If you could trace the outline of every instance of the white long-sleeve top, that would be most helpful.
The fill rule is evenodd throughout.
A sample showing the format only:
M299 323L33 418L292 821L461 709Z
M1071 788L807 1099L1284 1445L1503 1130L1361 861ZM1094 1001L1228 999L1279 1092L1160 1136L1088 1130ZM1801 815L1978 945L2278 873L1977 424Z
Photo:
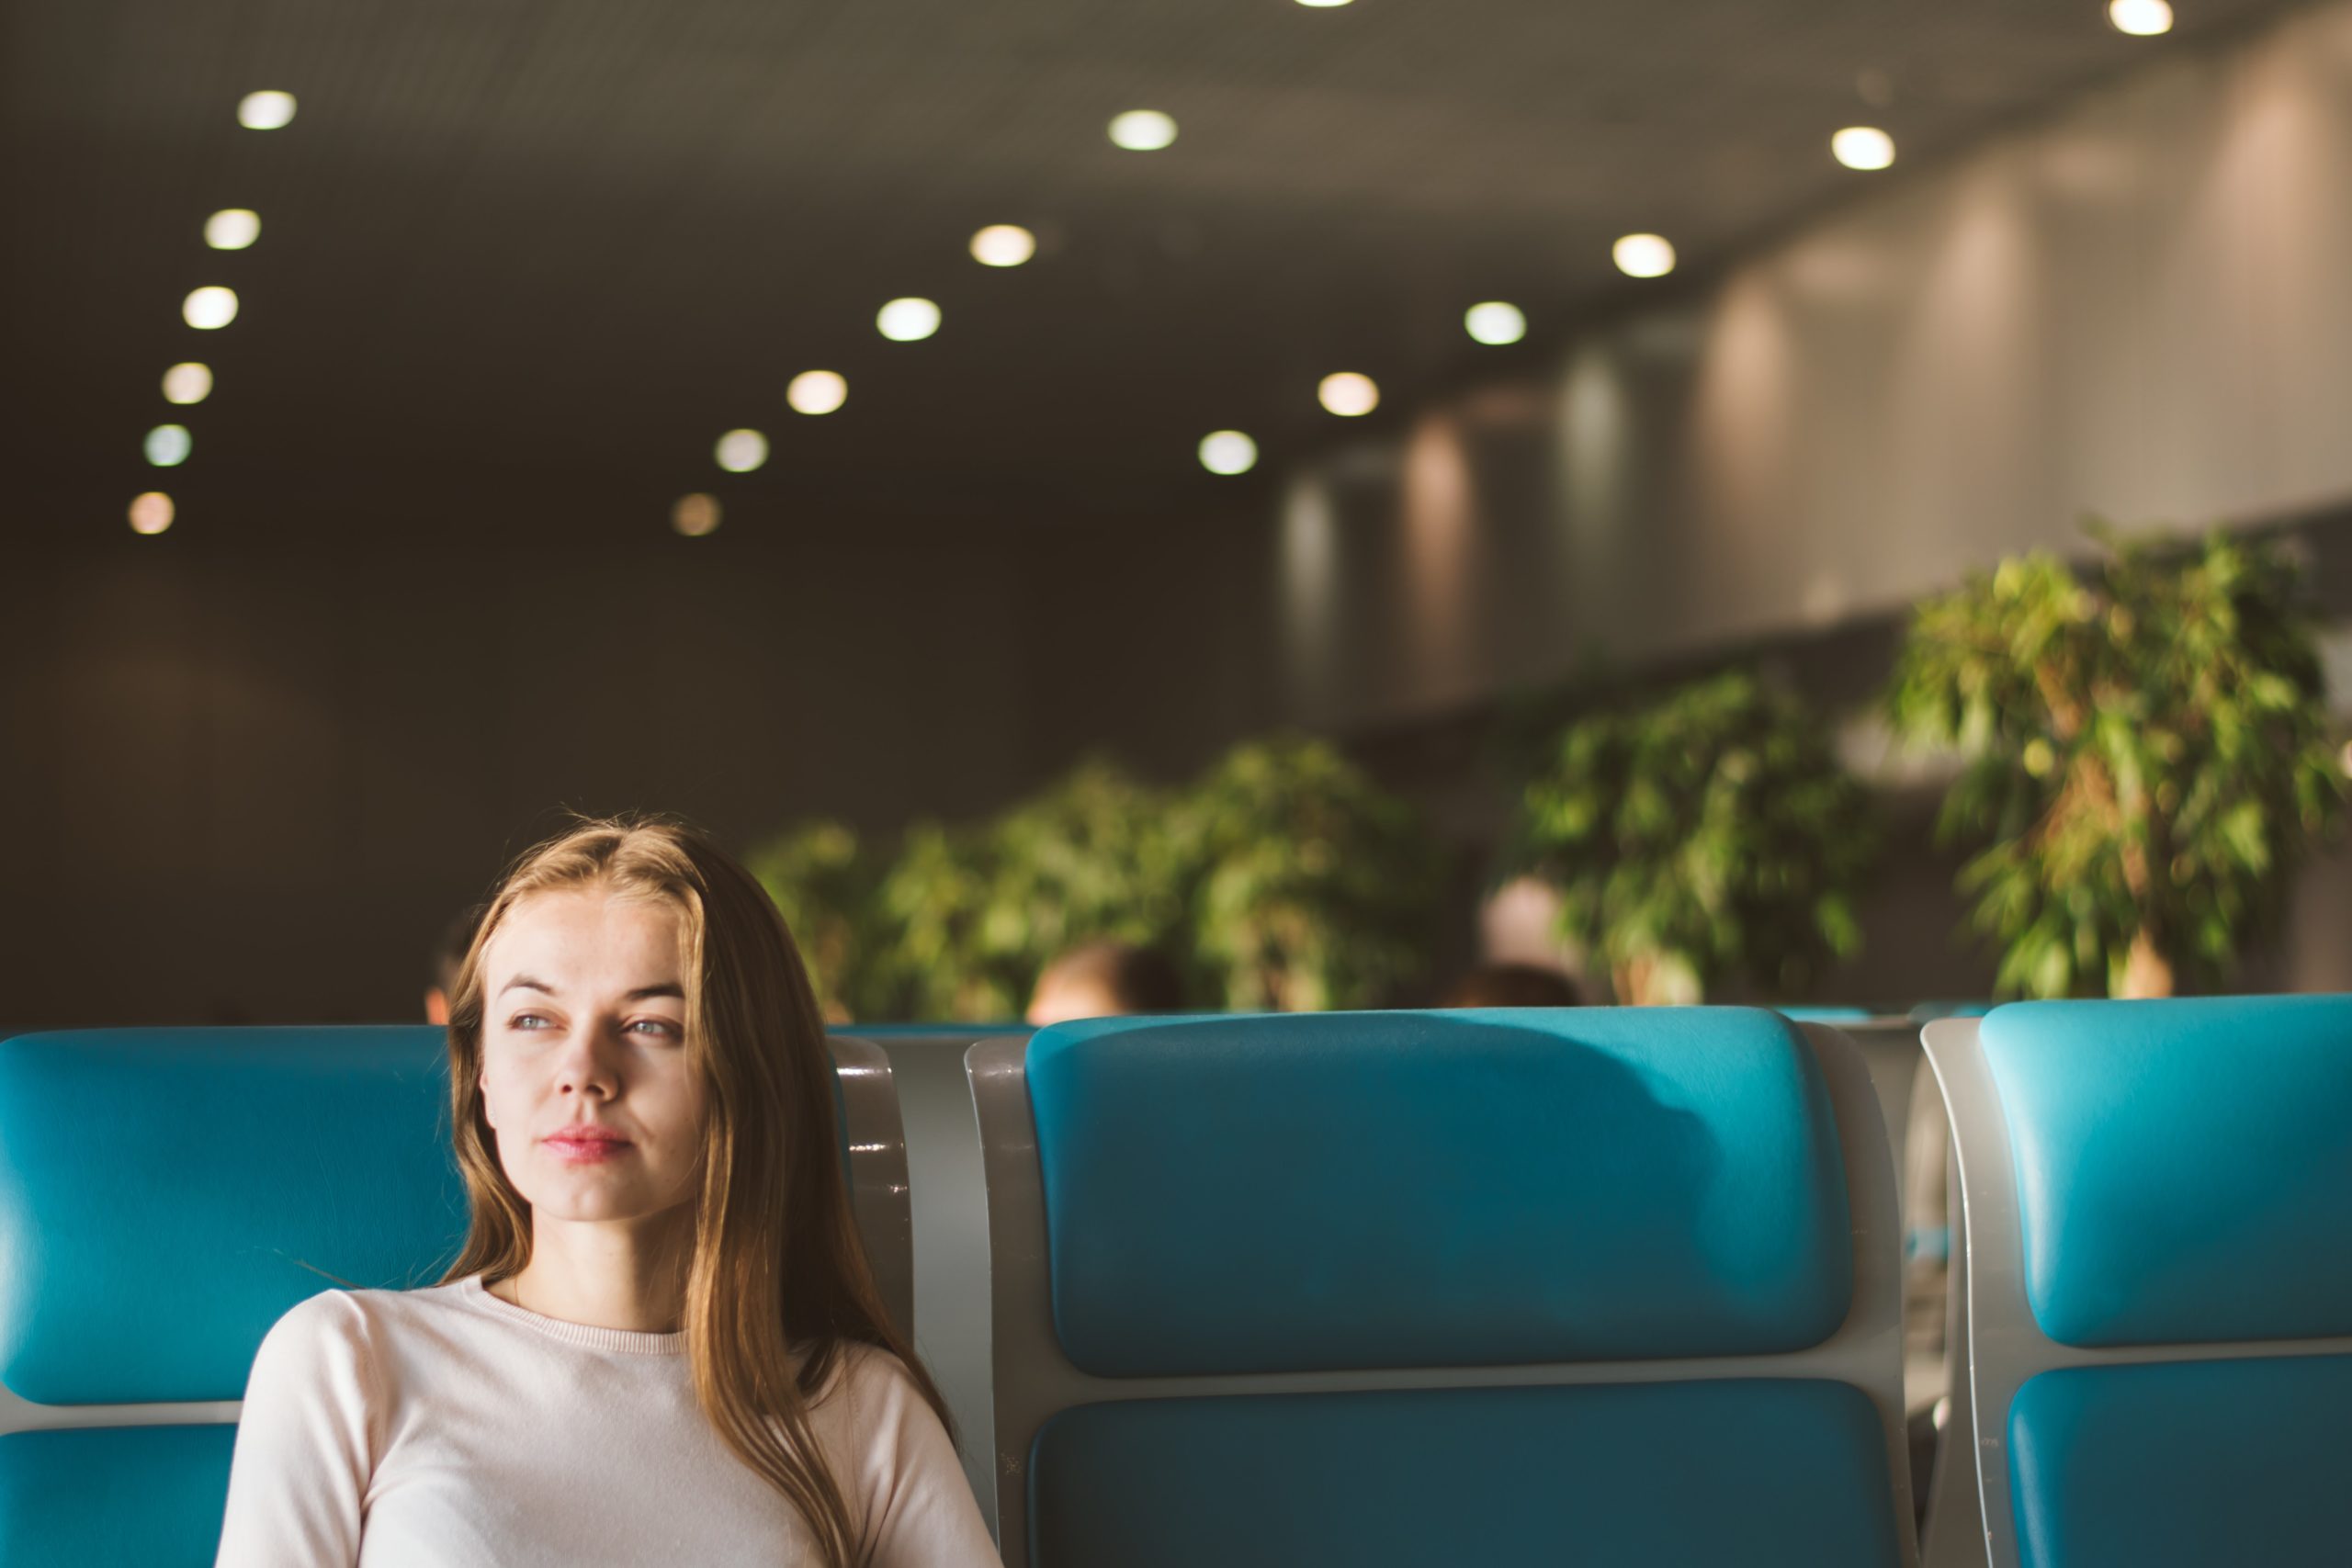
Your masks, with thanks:
M816 1562L812 1536L790 1504L729 1450L694 1399L683 1335L614 1331L545 1318L484 1291L478 1278L415 1292L329 1291L298 1304L274 1326L256 1355L240 1422L218 1562L220 1568L574 1568L594 1564L694 1564L700 1568L772 1568ZM871 1568L997 1568L999 1560L946 1432L896 1357L857 1346L812 1406L811 1424L849 1506L861 1562Z

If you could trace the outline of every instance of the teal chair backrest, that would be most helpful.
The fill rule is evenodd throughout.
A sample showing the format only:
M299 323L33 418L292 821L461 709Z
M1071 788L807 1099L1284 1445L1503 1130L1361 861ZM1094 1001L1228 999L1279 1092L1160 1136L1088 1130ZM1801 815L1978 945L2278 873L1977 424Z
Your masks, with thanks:
M217 1542L238 1406L253 1355L267 1328L295 1303L329 1287L407 1288L434 1283L456 1255L467 1224L462 1189L448 1153L446 1033L435 1027L112 1030L31 1034L0 1043L0 1565L76 1562L209 1565ZM834 1048L854 1201L888 1302L910 1322L905 1160L887 1062L874 1046L845 1041Z
M1966 1231L1965 1319L1973 1399L1970 1411L1984 1538L1996 1568L2168 1568L2175 1564L2342 1561L2346 1548L2335 1492L2352 1455L2352 997L2264 997L2140 1002L2032 1002L1927 1026L1928 1050L1952 1113Z
M1000 1534L1007 1563L1046 1568L1550 1561L1784 1564L1849 1568L1912 1562L1903 1454L1894 1181L1872 1090L1849 1043L1760 1010L1588 1009L1094 1021L975 1047L969 1056L989 1187Z

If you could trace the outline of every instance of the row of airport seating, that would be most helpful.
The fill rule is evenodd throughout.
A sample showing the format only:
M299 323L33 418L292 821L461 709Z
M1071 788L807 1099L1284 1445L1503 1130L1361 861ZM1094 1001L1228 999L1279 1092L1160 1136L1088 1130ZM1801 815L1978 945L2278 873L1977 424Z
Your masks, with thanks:
M1516 1010L1106 1020L1024 1032L869 1030L834 1042L857 1213L889 1298L940 1376L1009 1566L1506 1562L1874 1565L1917 1563L1904 1382L1905 1232L1895 1146L1918 1093L1948 1105L1962 1244L1951 1253L1947 1440L1933 1484L1925 1561L2020 1568L2341 1561L2330 1485L2352 1452L2352 996L2024 1004L1927 1025L1922 1080L1917 1025L1798 1019L1747 1009ZM73 1032L0 1041L0 1568L20 1562L209 1563L244 1366L278 1312L327 1284L413 1285L435 1279L464 1223L447 1157L438 1031L341 1030Z

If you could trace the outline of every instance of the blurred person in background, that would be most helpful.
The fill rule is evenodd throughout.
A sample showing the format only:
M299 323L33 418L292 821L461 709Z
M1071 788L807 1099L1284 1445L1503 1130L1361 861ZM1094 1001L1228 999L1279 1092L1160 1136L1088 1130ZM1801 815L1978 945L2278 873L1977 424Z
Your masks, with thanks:
M851 1210L828 1050L807 972L776 908L747 872L697 831L657 818L586 820L521 857L488 907L448 993L451 1134L471 1214L465 1247L438 1287L403 1291L329 1289L292 1307L271 1329L254 1363L238 1427L218 1561L225 1568L507 1568L560 1563L811 1564L828 1568L996 1568L999 1560L956 1454L941 1395L882 1303Z
M1580 1005L1580 996L1569 976L1555 969L1527 963L1499 963L1481 965L1467 973L1449 992L1441 1006L1448 1009L1574 1007Z
M434 956L433 979L424 993L424 1015L428 1023L446 1027L450 1018L449 998L454 994L458 979L483 911L477 906L466 908L446 927Z
M1108 940L1089 942L1065 952L1046 965L1036 983L1024 1019L1036 1027L1079 1019L1181 1011L1184 1005L1180 979L1170 960L1155 949Z

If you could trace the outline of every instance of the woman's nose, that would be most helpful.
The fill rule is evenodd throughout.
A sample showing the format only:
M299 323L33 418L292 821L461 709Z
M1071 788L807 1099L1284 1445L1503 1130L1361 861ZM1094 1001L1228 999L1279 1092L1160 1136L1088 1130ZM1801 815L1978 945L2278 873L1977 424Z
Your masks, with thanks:
M607 1031L602 1025L589 1025L577 1032L567 1043L557 1063L557 1088L566 1094L596 1095L608 1100L617 1091L617 1077Z

